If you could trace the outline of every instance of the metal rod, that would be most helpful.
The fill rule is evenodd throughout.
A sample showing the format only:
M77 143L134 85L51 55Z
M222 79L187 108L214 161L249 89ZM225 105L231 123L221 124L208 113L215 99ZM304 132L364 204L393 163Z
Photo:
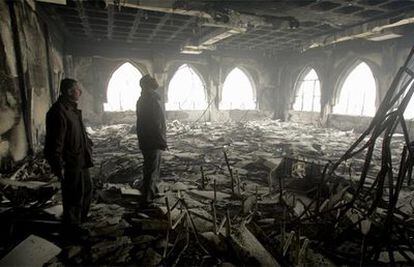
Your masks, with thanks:
M218 202L217 201L217 193L216 184L216 180L215 178L213 183L214 197L214 203Z
M234 179L232 170L228 160L228 157L226 152L224 148L223 150L223 154L224 153L225 160L228 170L230 174L231 182L231 189L232 195L233 197L235 193L234 192Z
M230 237L231 233L231 223L229 209L227 209L226 212L226 236L229 237Z
M205 188L205 175L204 173L203 166L200 167L201 175L201 189L204 190Z
M213 225L214 233L217 234L218 234L217 229L217 215L216 211L215 202L213 201L212 200L211 204L213 216Z

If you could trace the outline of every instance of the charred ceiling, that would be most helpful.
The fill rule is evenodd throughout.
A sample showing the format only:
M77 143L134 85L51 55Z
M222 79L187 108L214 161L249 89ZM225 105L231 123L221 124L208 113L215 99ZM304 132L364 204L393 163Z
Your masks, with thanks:
M79 47L100 45L110 47L117 45L122 48L137 49L187 50L196 53L200 50L231 50L269 52L274 53L289 50L303 50L312 45L312 40L337 35L351 35L347 32L351 28L354 35L398 21L412 18L414 13L414 1L373 0L345 1L340 0L290 1L247 1L173 0L165 1L107 0L91 1L67 0L65 5L38 2L45 13L61 26L67 40ZM379 21L380 25L371 23ZM412 24L411 20L405 24ZM402 35L407 34L406 30Z

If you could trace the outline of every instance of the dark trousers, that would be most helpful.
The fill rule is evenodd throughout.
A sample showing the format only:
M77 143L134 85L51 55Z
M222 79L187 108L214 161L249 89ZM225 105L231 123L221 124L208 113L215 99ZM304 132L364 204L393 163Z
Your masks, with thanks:
M158 191L157 183L159 182L160 172L161 154L161 150L141 150L144 158L144 164L143 175L144 173L142 192L144 201L151 202L154 198Z
M63 223L66 225L78 225L86 221L87 216L90 206L92 198L93 185L90 176L88 169L80 169L76 170L70 169L69 170L65 170L64 179L61 184L62 184L62 191L63 213Z

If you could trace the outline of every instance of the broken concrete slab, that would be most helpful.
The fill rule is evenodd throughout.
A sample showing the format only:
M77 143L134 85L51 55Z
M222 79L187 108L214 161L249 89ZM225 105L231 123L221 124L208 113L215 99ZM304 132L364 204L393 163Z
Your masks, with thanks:
M193 221L198 232L201 233L214 230L213 229L213 218L211 214L205 210L200 208L196 209L190 209L190 213L192 216Z
M0 266L28 266L41 267L47 262L61 252L60 248L54 244L46 240L35 235L31 235L28 237L9 252L5 257L0 260Z
M279 166L283 159L282 157L278 158L272 155L268 157L259 156L255 155L258 158L256 162L257 164L261 164L270 170L272 170L278 167Z
M253 211L253 209L255 206L257 202L256 196L252 195L244 198L243 197L242 204L242 210L243 214L248 214Z
M137 197L142 195L142 194L139 190L131 188L121 188L121 194L124 196L130 196Z
M228 247L223 236L212 232L203 232L205 233L201 233L202 241L213 253L218 254L224 254L228 253Z
M44 209L45 212L54 216L58 219L59 217L60 219L63 214L63 205L59 204L61 205L57 205Z
M175 153L174 155L180 159L181 160L187 160L192 161L201 157L201 154L189 152L184 152L180 153Z
M247 263L247 264L255 262L262 266L280 266L274 258L263 246L249 230L243 225L236 229L235 233L231 235L231 243L236 253L242 261Z
M187 192L189 193L188 194L198 197L207 199L214 200L214 191L207 191L195 190L191 190ZM220 192L216 192L216 197L218 201L223 201L224 199L228 199L230 198L230 194L228 194Z
M6 186L23 187L24 187L35 190L48 185L50 183L38 181L19 181L7 179L0 179L0 185Z
M170 189L175 192L180 191L185 191L193 189L196 189L197 187L197 186L186 184L185 184L182 182L177 182L173 184Z

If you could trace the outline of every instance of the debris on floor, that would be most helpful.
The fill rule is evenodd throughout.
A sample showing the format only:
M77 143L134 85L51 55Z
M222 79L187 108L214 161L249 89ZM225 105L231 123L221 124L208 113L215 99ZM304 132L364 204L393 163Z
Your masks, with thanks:
M66 265L211 266L238 266L243 265L266 266L305 265L309 266L332 265L359 265L363 254L366 258L363 263L372 265L393 262L409 265L413 263L412 237L414 232L413 196L406 182L402 184L395 221L403 230L391 237L403 241L394 243L393 255L377 249L378 255L367 255L365 251L373 251L372 242L381 235L381 224L387 216L385 200L367 217L360 212L366 209L363 202L356 202L344 215L340 212L355 192L364 165L365 155L359 154L341 163L328 178L329 166L343 156L360 134L291 123L266 120L237 123L183 123L176 121L168 123L169 150L163 153L160 189L161 195L150 208L140 206L142 171L142 160L133 126L124 124L107 126L90 130L94 143L95 167L90 170L96 185L95 202L92 206L87 223L82 225L83 233L81 239L73 242L61 239L57 229L55 234L49 232L50 241L62 248L62 252L49 262L50 266ZM36 223L50 223L50 219L59 222L58 194L43 202L42 208L48 219L35 219ZM21 183L32 183L29 176L3 185L1 207L18 208L11 201L7 188L19 188ZM381 150L377 146L373 151L372 163L364 187L368 188L375 183L375 175L381 167ZM396 136L389 142L392 153L399 155L405 144L403 136ZM4 244L0 254L10 251L10 244ZM19 204L20 208L33 210L34 206ZM399 166L400 158L395 157L392 166ZM390 184L384 183L384 189L390 191ZM33 203L32 199L22 203Z

